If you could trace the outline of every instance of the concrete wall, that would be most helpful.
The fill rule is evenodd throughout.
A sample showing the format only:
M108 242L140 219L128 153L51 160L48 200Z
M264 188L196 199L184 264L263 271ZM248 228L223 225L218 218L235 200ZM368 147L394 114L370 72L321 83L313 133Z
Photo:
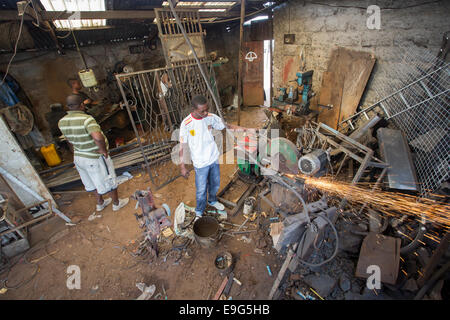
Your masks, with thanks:
M377 59L368 88L367 93L362 102L367 105L377 100L377 95L370 85L374 77L379 79L395 77L391 66L399 61L403 52L426 49L434 55L438 55L444 32L450 31L450 1L444 1L400 9L383 9L390 7L403 7L423 3L423 1L381 1L377 0L363 1L346 0L338 1L320 1L323 5L314 4L309 1L291 0L277 8L274 12L274 35L275 39L274 58L274 91L278 96L277 88L287 85L283 81L283 73L289 69L295 71L298 67L298 56L302 48L306 59L306 69L314 69L313 90L319 92L322 80L322 74L327 68L328 60L333 48L340 46L360 51L372 52ZM370 5L378 5L381 9L381 29L369 30L366 23L369 16L366 9ZM289 33L295 34L295 44L284 44L283 35Z

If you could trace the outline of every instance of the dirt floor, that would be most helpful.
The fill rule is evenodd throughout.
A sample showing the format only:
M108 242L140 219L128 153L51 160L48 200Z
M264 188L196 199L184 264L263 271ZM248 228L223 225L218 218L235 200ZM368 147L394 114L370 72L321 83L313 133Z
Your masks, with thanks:
M113 212L111 205L100 213L102 217L91 221L87 219L95 210L95 196L84 193L76 194L61 194L58 200L61 210L78 224L66 227L57 217L59 227L55 227L55 223L41 223L39 234L32 235L35 246L13 266L9 272L1 274L1 279L7 279L8 290L0 295L0 299L134 299L141 294L135 283L143 282L148 285L156 284L155 296L166 289L167 299L212 299L224 278L214 266L214 259L219 252L230 251L236 259L234 275L243 285L233 284L230 294L234 300L241 299L266 299L282 262L270 243L261 243L254 236L246 238L223 236L217 246L211 249L203 249L196 243L190 245L189 256L184 255L177 263L175 257L161 258L152 263L141 262L129 253L142 231L134 217L136 201L132 200L125 208L118 212ZM180 178L154 193L157 207L166 202L173 212L181 201L190 206L195 206L195 175L193 170L188 180ZM119 196L128 197L138 190L144 190L150 185L144 171L133 171L134 178L119 185ZM241 114L241 126L261 128L266 118L261 108L249 108ZM81 289L69 290L66 285L68 276L67 269L71 265L80 266L81 276ZM221 188L228 183L236 169L236 164L222 164L221 169ZM228 217L229 222L240 224L245 220L241 211L234 217ZM227 115L229 123L235 123L236 114L232 112ZM272 276L268 273L267 266L271 268ZM233 190L238 195L242 190ZM263 249L257 250L257 243ZM253 239L247 244L248 238ZM159 299L165 299L163 294Z

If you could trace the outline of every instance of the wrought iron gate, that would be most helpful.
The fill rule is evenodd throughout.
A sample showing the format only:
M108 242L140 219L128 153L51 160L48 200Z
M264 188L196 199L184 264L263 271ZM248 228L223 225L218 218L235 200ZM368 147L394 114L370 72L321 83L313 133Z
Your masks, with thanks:
M117 82L140 147L142 155L152 183L159 189L180 176L178 167L171 159L171 152L178 143L178 137L172 134L179 128L181 122L189 113L191 109L190 105L192 97L198 94L203 95L207 98L210 106L215 109L212 97L201 74L197 64L190 63L167 68L163 68L116 75ZM211 85L214 89L214 93L218 96L214 71L211 62L205 62L200 65L206 72Z

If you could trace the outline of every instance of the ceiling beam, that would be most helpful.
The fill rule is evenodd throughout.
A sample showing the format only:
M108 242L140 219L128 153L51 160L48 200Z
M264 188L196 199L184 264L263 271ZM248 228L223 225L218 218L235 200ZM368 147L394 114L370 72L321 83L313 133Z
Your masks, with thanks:
M44 11L40 12L42 19L47 21L60 20L65 20L70 18L75 19L141 19L154 19L156 16L154 10L109 10L105 11L80 11L77 16L73 16L74 12L60 11ZM21 18L15 10L0 10L0 21L20 20ZM226 17L233 17L239 15L232 14L225 12L199 12L201 18ZM26 20L33 20L33 16L27 15L23 18Z

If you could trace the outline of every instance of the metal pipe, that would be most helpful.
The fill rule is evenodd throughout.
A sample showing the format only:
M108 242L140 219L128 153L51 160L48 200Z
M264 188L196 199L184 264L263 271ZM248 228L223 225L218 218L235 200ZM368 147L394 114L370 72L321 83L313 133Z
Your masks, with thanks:
M199 60L195 50L190 40L187 35L185 30L174 8L174 6L172 2L174 0L168 0L172 14L174 15L176 22L182 33L189 47L192 52L198 66L206 84L209 91L213 99L216 106L217 112L218 114L221 118L223 121L223 116L221 111L220 108L220 104L217 99L217 98L212 89L209 80L206 75Z

